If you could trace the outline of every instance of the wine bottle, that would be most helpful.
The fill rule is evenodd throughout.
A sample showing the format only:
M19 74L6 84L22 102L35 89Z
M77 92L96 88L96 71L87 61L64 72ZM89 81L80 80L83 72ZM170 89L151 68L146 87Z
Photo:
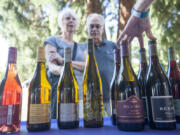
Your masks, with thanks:
M0 133L5 133L18 132L20 129L20 120L21 114L22 96L22 89L20 81L18 75L16 66L17 54L17 49L14 47L9 47L8 56L8 62L6 72L4 77L1 83L0 88Z
M175 56L175 52L173 47L169 47L171 48L168 48L168 78L170 81L171 88L172 90L173 98L175 109L176 118L176 122L180 123L180 72L178 68L178 66L176 62Z
M147 74L146 79L146 91L148 111L148 120L151 128L156 129L161 129L168 130L175 129L176 127L175 112L174 107L172 94L168 78L166 76L163 67L160 65L158 57L156 44L156 40L153 40L148 42L149 46L149 65Z
M28 94L28 106L27 125L27 130L30 131L40 131L49 130L50 128L50 112L51 94L51 87L49 82L47 78L46 72L45 61L45 51L43 47L38 47L37 52L37 63L35 72L32 79L30 83Z
M116 91L116 97L117 117L117 125L118 129L126 131L140 131L144 129L144 119L143 106L143 102L141 98L141 90L136 76L132 68L131 64L129 60L129 52L127 40L126 42L125 40L120 43L121 57L121 64L119 73L118 78L118 83Z
M102 85L101 78L99 72L99 71L94 53L94 43L93 39L88 39L88 56L86 62L86 66L84 74L83 87L83 96L84 114L84 127L90 128L94 128L103 127L103 100Z
M142 96L143 104L144 115L145 123L148 123L147 114L146 102L145 89L146 85L145 87L146 72L147 73L148 66L146 58L146 52L145 48L141 48L139 51L140 64L139 68L138 77L137 77L142 91L141 92L142 95L140 96Z
M79 101L78 90L79 88L73 71L72 64L71 52L71 48L67 47L64 52L65 56L64 66L63 71L60 77L60 79L58 85L58 127L61 129L65 129L78 128L79 126Z
M115 51L115 58L114 56L115 60L114 60L116 64L114 71L114 72L110 86L111 94L111 100L112 110L112 114L111 118L113 126L114 125L116 125L116 107L115 103L116 105L115 98L115 91L117 83L117 77L119 72L120 66L120 50L118 47Z

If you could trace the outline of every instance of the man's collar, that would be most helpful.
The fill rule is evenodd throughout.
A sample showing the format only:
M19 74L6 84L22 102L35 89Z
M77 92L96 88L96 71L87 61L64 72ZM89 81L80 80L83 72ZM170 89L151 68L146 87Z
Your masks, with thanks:
M106 45L105 41L106 42L107 41L103 38L102 37L102 41L99 45L95 45L95 47L98 47Z

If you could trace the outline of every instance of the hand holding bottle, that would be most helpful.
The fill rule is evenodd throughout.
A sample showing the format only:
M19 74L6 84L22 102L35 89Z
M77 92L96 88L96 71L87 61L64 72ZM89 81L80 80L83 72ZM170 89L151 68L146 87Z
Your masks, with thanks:
M140 45L140 48L143 48L144 46L143 33L144 32L146 32L147 37L151 40L156 40L156 39L153 35L151 31L151 26L149 17L143 18L139 18L135 16L131 15L123 31L120 35L117 42L119 44L122 39L124 38L130 42L135 38L133 37L137 37L139 41Z

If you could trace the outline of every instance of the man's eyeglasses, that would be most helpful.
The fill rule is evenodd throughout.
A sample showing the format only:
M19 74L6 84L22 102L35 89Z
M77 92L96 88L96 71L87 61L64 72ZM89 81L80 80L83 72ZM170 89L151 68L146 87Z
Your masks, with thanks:
M90 29L93 29L95 27L97 29L101 28L101 25L99 24L90 24Z

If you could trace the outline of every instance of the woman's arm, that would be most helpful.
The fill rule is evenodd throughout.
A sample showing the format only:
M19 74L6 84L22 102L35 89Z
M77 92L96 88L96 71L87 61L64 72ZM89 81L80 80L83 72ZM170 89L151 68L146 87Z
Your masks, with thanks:
M86 63L85 61L72 61L72 64L73 68L77 69L78 70L83 72L85 67ZM87 55L87 51L84 51L84 56L86 61Z
M62 67L63 63L63 60L61 56L57 53L57 49L53 46L49 44L48 43L45 47L45 55L48 67L50 72L54 74L59 75L61 71L63 66Z

